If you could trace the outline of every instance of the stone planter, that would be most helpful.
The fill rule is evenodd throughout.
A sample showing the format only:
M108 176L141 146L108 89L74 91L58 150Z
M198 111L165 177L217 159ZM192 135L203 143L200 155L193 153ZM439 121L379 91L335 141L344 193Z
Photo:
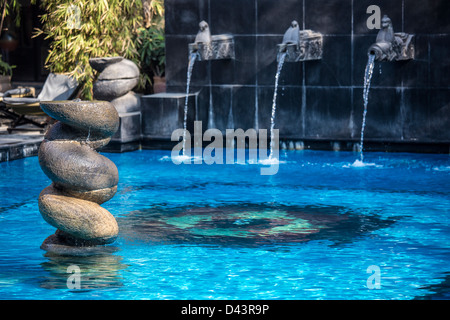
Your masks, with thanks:
M1 75L0 76L0 92L4 92L11 89L11 76Z
M154 76L153 79L153 90L155 94L158 93L162 93L166 92L166 84L165 77Z
M92 68L99 72L97 79L93 86L94 100L101 100L110 102L115 108L119 115L119 127L116 133L111 138L112 143L107 146L109 150L117 150L116 147L121 148L120 144L125 144L134 143L132 148L138 148L138 144L133 142L139 141L141 137L141 125L140 96L132 91L138 84L140 73L139 69L135 63L125 58L124 57L107 57L91 58L89 62Z

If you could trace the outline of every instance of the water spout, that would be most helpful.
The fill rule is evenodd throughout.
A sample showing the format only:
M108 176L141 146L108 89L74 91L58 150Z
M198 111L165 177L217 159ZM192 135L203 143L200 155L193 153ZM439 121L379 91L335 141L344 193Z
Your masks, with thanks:
M282 43L277 45L278 49L278 60L280 59L280 55L287 52L286 62L294 62L312 60L317 60L322 58L322 46L323 42L321 33L310 30L299 30L298 22L294 20L291 22L291 26L287 29L283 37Z
M189 50L190 54L195 53L198 55L197 60L201 61L208 60L234 59L234 39L232 35L223 34L221 35L211 35L208 23L206 21L202 21L199 25L199 30L196 36L194 43L189 43Z
M384 15L381 22L382 24L381 28L377 35L376 42L369 47L368 52L369 55L374 55L376 61L393 61L414 59L414 46L413 42L414 36L406 33L394 33L391 19L386 15Z

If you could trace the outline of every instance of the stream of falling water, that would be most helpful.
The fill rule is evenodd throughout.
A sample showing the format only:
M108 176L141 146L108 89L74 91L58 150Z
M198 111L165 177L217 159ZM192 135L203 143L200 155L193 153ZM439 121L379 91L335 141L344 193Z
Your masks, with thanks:
M276 101L277 97L278 85L280 75L287 53L285 52L279 56L277 71L275 78L275 83L273 100L271 117L270 138L270 152L269 159L272 159L273 155L274 135L275 118L276 112Z
M186 144L187 119L188 107L188 103L190 87L191 78L192 72L195 62L197 58L197 53L193 52L195 53L191 53L189 59L189 63L187 72L187 76L186 95L184 109L184 117L183 144L183 156L186 156L185 144Z
M368 61L365 69L364 82L363 96L364 104L363 118L361 130L360 147L360 161L362 165L364 159L363 150L364 137L364 133L366 122L366 118L368 102L368 97L370 88L371 80L375 63L375 55L373 55L369 54L368 59Z

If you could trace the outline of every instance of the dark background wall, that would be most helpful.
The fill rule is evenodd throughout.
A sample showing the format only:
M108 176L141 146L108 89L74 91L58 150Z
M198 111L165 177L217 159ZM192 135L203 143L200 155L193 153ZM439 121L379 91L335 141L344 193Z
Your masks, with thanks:
M208 21L212 34L233 34L235 42L235 59L196 62L192 78L192 91L200 91L197 118L208 124L210 100L214 111L213 127L224 130L232 125L236 128L269 128L276 67L276 45L281 42L284 33L294 18L301 27L323 33L323 59L319 60L285 64L281 74L277 104L276 127L280 129L280 138L303 140L357 141L360 136L363 109L362 88L368 48L375 40L378 30L369 30L365 24L369 16L366 12L368 5L379 5L382 14L387 14L393 22L394 31L415 34L416 59L404 62L385 62L376 64L370 92L365 137L367 141L406 143L446 144L447 152L450 136L450 2L445 0L204 0L165 0L166 14L166 75L168 92L185 92L188 57L188 43L193 42L201 20Z
M48 49L49 39L45 40L43 36L33 37L36 28L42 28L40 17L44 12L40 7L42 1L38 0L32 4L30 0L19 0L21 6L20 13L20 25L17 27L12 19L5 19L4 27L8 28L13 34L18 43L17 47L14 51L7 53L2 51L3 59L16 67L13 71L12 81L16 84L20 85L24 83L38 82L32 85L38 88L45 80L49 72L44 68L45 60L48 54Z

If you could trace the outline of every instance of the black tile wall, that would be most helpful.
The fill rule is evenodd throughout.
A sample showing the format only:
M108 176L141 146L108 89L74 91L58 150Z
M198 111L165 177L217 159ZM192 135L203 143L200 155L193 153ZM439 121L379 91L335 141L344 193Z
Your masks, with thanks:
M277 61L276 45L280 42L291 21L296 19L300 25L323 34L323 56L321 60L285 64L280 76L277 109L276 127L280 129L280 136L310 139L346 139L356 141L360 135L363 108L362 91L364 72L367 62L367 49L375 41L378 30L367 29L368 5L380 6L381 15L387 14L392 20L394 31L415 34L415 60L405 61L376 63L371 85L365 135L369 141L383 141L450 142L450 36L450 0L283 0L166 0L166 68L167 88L176 92L185 92L188 57L188 44L194 40L200 20L208 20L212 34L233 34L235 43L235 59L196 62L192 77L192 92L199 92L197 118L208 122L211 91L215 126L224 131L231 122L235 128L254 128L257 120L259 127L269 129Z
M323 36L323 45L326 50L324 49L321 60L305 62L306 76L306 84L314 86L351 86L351 73L347 71L351 69L351 39L347 36Z
M386 15L391 19L394 31L395 32L402 32L403 20L403 13L404 9L403 0L373 0L367 1L353 0L353 31L355 34L372 35L376 37L378 30L374 29L368 29L367 24L367 20L371 17L372 13L367 13L367 8L371 5L375 5L379 7L381 12L381 16ZM413 33L410 31L404 30L403 32Z
M212 106L214 111L213 113L215 128L220 130L224 132L228 128L228 124L230 119L230 108L232 108L232 87L228 86L217 86L211 88L213 97L212 102ZM233 112L231 109L231 116ZM209 102L208 105L209 108Z
M404 116L406 115L406 111L402 114L402 95L399 89L391 88L371 88L369 95L369 101L367 109L366 121L366 125L364 133L364 137L370 139L398 140L402 140ZM362 98L363 94L363 89L355 89L354 93L356 96L355 102L363 111L363 102ZM361 124L357 125L361 128Z
M280 136L293 136L301 132L302 124L301 119L302 103L301 99L302 95L302 88L297 86L293 87L286 87L280 86L277 95L277 101L275 119L275 128L280 129ZM269 110L271 111L272 107L271 102Z
M424 121L428 122L427 123L428 131L430 140L446 141L450 140L450 94L450 89L438 89L434 90L428 90L429 100L428 105L422 107L427 110L428 114ZM422 138L421 135L417 135L419 141Z
M257 74L256 74L258 85L274 85L274 79L277 68L277 50L276 45L282 42L282 36L277 36L269 35L267 36L258 36L256 40L256 55L257 53L256 62Z
M251 128L255 128L255 99L256 95L255 93L256 87L237 86L233 88L232 96L233 106L233 118L234 128L240 128L244 130Z
M260 129L270 129L271 121L272 102L274 91L274 87L264 86L259 86L258 89L258 121ZM278 129L281 126L278 124Z
M405 32L414 33L427 33L431 34L450 33L450 1L430 1L404 0L404 18Z
M305 28L320 32L323 34L351 34L352 3L351 0L332 1L328 0L305 0Z
M256 13L255 0L233 0L221 1L214 0L210 2L210 26L211 34L222 34L226 33L237 34L254 34L256 29Z
M449 87L450 85L450 34L446 34L444 35L433 35L429 37L429 51L430 59L429 57L430 69L430 83L429 83L431 87Z
M256 77L256 64L255 60L256 52L255 48L256 38L255 36L246 36L234 35L235 49L235 59L231 60L219 60L211 61L211 68L212 84L254 84Z
M283 35L290 26L291 22L295 19L302 27L303 19L303 10L302 1L294 0L272 1L274 0L257 0L257 34L276 34Z
M166 35L195 35L198 30L198 25L200 21L205 20L205 21L209 20L208 12L208 1L200 0L164 0L165 10L165 31Z
M302 74L303 74L304 63L299 63L285 62L281 71L279 81L279 86L301 86L303 82L303 78ZM268 85L274 86L275 82L275 73L277 69L277 64L274 64L274 70L271 74L267 74L268 78Z
M348 88L331 88L327 87L321 88L313 87L306 90L305 136L311 138L324 138L328 139L339 138L346 138L350 137L349 125L351 109L351 90Z

